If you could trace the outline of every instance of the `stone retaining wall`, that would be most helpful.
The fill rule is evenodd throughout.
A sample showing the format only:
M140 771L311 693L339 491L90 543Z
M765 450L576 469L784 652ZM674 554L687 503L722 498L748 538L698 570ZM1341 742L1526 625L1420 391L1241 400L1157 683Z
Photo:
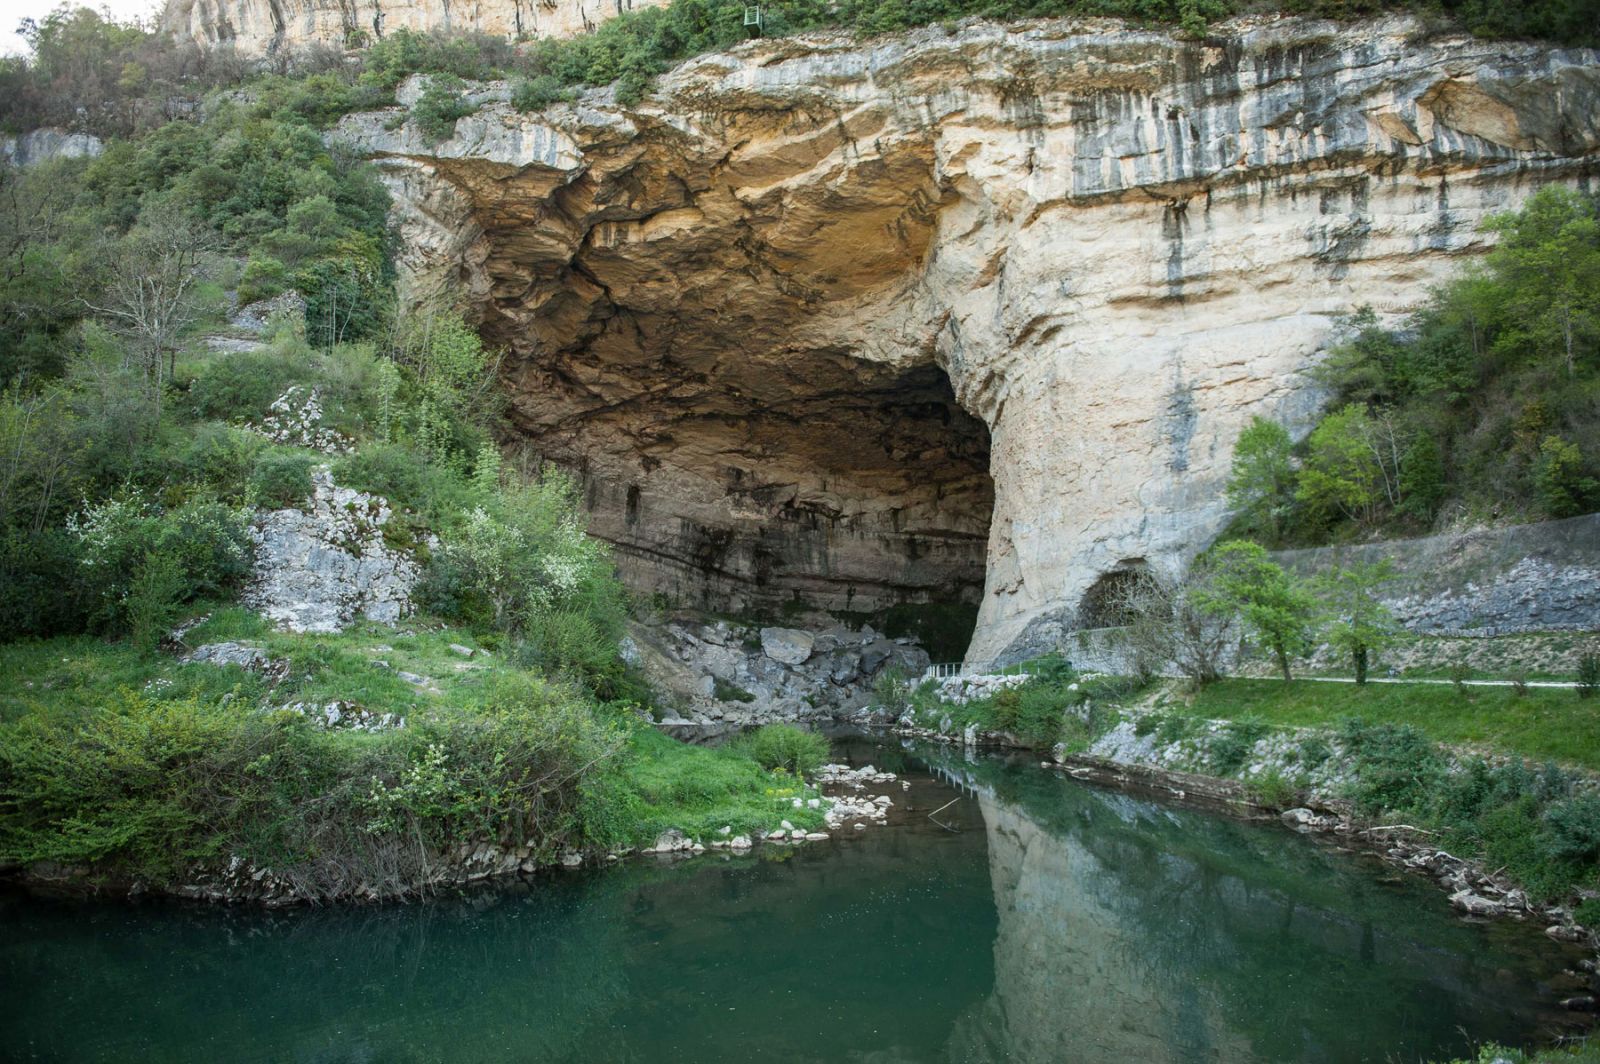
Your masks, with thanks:
M1565 630L1600 630L1600 513L1565 520L1474 530L1468 532L1361 545L1274 552L1273 558L1286 568L1306 577L1356 562L1369 563L1387 559L1395 566L1397 578L1384 589L1383 599L1406 629L1422 634L1482 637L1532 631Z

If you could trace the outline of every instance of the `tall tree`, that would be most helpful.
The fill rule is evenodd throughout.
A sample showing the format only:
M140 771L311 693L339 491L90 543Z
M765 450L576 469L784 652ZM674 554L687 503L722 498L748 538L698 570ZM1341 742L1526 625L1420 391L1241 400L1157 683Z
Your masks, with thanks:
M1309 649L1316 602L1295 578L1270 559L1261 545L1236 539L1222 544L1210 551L1210 579L1204 593L1211 608L1239 616L1250 633L1272 653L1285 682L1292 680L1290 660Z
M1548 187L1531 196L1519 212L1492 218L1489 227L1500 232L1501 241L1489 257L1489 268L1502 285L1501 300L1509 319L1495 346L1524 359L1557 356L1564 365L1568 378L1576 376L1579 359L1592 357L1600 345L1600 225L1594 200L1562 187Z
M1383 470L1379 460L1380 451L1374 448L1366 409L1352 402L1325 417L1308 439L1306 460L1300 473L1296 498L1313 512L1326 515L1338 512L1355 521L1368 521L1375 515L1382 496Z
M1280 539L1284 515L1293 501L1294 471L1291 440L1287 431L1281 424L1254 415L1249 424L1241 433L1235 448L1226 490L1229 504L1241 513L1254 529L1266 535L1274 544Z
M99 301L87 303L129 338L135 357L158 398L175 365L177 342L182 333L200 317L204 309L197 291L214 239L209 229L164 203L141 213L139 225L113 249L111 272Z
M1389 610L1377 596L1376 589L1393 578L1395 570L1387 559L1379 563L1359 563L1339 569L1319 581L1319 593L1326 610L1327 622L1323 634L1329 643L1349 655L1357 685L1366 683L1372 653L1392 644L1399 634L1399 627Z

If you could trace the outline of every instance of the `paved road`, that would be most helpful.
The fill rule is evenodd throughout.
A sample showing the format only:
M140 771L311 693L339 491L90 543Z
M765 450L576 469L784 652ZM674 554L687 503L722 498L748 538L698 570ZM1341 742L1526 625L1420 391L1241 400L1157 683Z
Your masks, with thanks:
M1421 684L1454 685L1456 681L1448 679L1398 678L1369 676L1367 682L1375 684ZM1528 680L1525 685L1531 688L1575 688L1579 684L1569 681L1540 681ZM1506 687L1515 686L1515 682L1510 680L1469 680L1460 681L1463 686L1497 686ZM1348 677L1327 677L1297 676L1296 680L1337 683L1355 683L1355 679Z

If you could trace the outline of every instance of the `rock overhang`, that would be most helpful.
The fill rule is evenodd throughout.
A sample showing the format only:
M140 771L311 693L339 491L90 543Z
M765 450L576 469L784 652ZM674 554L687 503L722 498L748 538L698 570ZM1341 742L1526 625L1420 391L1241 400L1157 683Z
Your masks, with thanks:
M931 28L868 43L834 35L755 43L683 64L637 109L619 108L603 89L530 117L493 101L437 147L377 116L351 116L334 134L380 161L396 194L408 298L448 294L473 311L490 341L507 344L513 425L536 454L585 473L597 532L618 545L634 583L738 606L795 594L830 607L983 593L973 661L1031 653L1072 625L1075 606L1095 580L1129 557L1170 570L1202 547L1226 520L1220 488L1236 433L1255 412L1304 426L1320 398L1303 377L1343 314L1363 304L1399 315L1487 240L1477 224L1545 181L1586 182L1595 173L1600 72L1593 52L1435 36L1405 19L1350 27L1282 18L1238 23L1199 43L1097 21ZM936 544L937 563L909 556L908 543Z

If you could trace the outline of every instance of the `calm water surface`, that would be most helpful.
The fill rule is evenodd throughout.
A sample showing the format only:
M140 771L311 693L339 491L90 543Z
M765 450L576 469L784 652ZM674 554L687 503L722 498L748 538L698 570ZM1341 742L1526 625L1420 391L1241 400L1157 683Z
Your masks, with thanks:
M1454 918L1440 891L1270 826L1253 825L1083 786L1036 768L939 750L915 754L858 740L843 744L845 758L912 774L912 792L892 784L899 826L743 859L713 857L551 877L533 886L417 905L267 913L166 903L82 903L0 894L0 1061L856 1061L1226 1062L1423 1060L1465 1050L1470 1040L1526 1042L1551 1029L1553 990L1540 984L1563 960L1535 927L1470 925ZM954 798L956 802L933 823L926 814Z

